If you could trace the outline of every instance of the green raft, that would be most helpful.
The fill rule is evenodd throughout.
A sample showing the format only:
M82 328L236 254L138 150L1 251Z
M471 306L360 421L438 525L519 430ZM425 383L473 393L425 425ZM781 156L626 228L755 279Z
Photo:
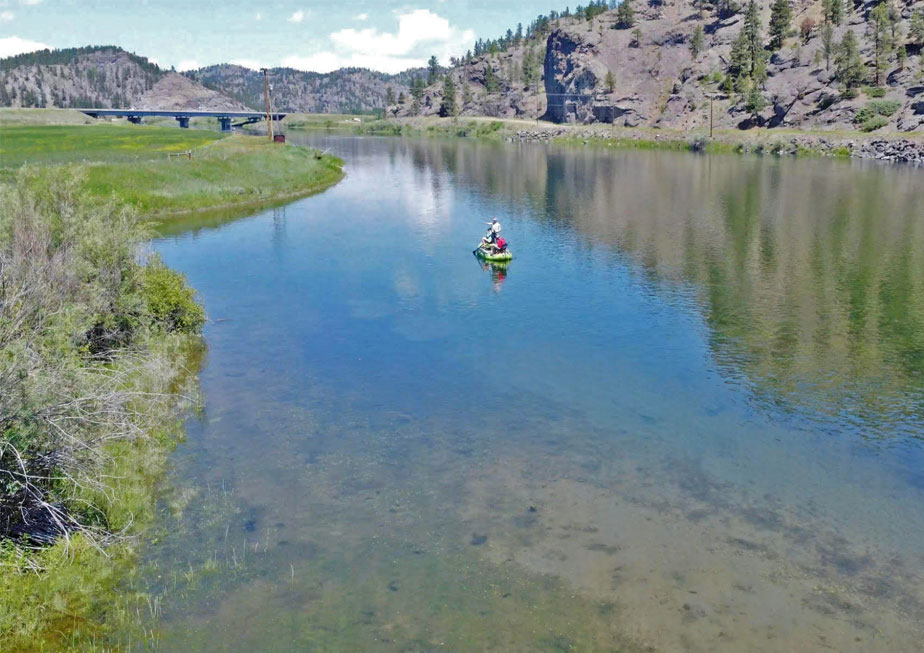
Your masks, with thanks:
M479 246L476 252L479 257L487 261L503 262L511 260L513 257L512 253L508 250L501 252L490 252Z

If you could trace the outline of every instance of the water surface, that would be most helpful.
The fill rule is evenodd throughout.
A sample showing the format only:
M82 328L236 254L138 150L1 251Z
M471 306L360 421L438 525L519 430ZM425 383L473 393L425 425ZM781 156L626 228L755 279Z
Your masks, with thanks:
M347 160L347 178L329 191L237 221L194 224L155 243L168 264L188 274L208 310L208 360L202 376L206 410L175 454L158 542L147 547L141 588L152 596L152 628L160 650L443 650L888 651L920 649L924 628L924 194L920 170L852 163L386 139L310 136ZM490 216L499 216L516 258L505 268L482 265L470 254Z

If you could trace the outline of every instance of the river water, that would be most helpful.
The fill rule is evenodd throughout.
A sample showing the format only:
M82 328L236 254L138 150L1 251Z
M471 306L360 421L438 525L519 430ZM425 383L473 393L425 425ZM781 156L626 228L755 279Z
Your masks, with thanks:
M915 651L924 639L924 185L920 170L845 162L414 140L305 136L301 139L345 158L346 180L321 194L228 222L218 218L174 226L153 246L199 290L210 319L202 380L205 407L174 454L157 540L142 549L143 567L132 587L149 597L149 638L166 651L560 651ZM482 265L471 253L491 215L499 218L516 258L505 268Z

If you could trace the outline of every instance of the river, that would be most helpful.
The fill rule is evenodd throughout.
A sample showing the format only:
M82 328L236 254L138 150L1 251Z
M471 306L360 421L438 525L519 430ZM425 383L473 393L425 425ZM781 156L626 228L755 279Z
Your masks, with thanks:
M331 149L346 160L346 180L323 193L232 221L214 219L173 226L153 247L198 289L208 313L203 413L188 421L188 438L174 453L156 538L141 550L143 565L132 587L150 598L148 626L160 650L177 651L547 651L570 650L745 651L914 651L924 642L924 189L920 170L841 161L710 156L681 153L291 134L289 139ZM483 265L471 253L491 216L498 216L516 258L506 267Z

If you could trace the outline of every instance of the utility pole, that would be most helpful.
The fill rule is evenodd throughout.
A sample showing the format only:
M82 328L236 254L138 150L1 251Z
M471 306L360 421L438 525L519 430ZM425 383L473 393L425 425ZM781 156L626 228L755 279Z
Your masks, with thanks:
M270 141L273 141L273 132L271 107L269 98L268 69L266 68L261 68L264 78L264 82L265 100L268 137Z

